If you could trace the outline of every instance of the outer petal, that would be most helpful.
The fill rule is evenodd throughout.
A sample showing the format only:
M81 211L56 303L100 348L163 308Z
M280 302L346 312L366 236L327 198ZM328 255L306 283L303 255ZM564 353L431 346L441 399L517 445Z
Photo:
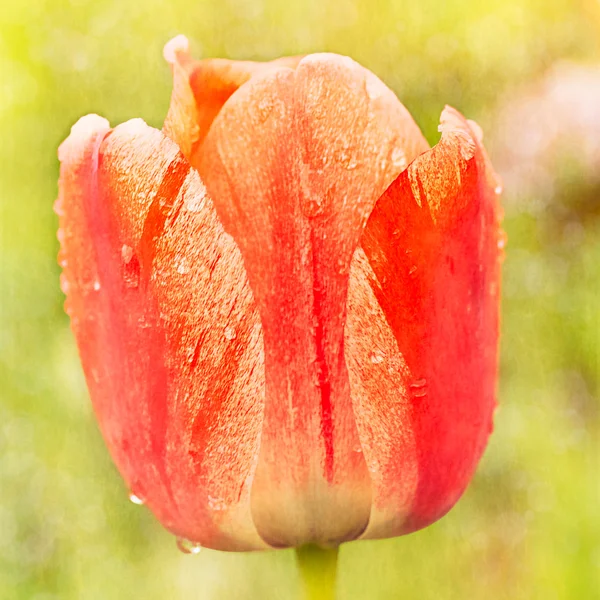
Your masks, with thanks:
M212 124L196 163L226 229L232 234L240 248L260 313L265 343L266 402L259 463L252 491L252 511L259 533L272 545L295 545L309 541L336 543L359 536L368 523L371 503L370 481L356 430L344 353L344 329L350 264L365 223L377 198L413 157L428 147L415 124L391 91L373 75L349 59L332 55L315 55L303 59L295 70L279 69L249 80L230 98Z
M373 508L365 538L397 536L423 527L445 514L462 494L484 449L492 427L497 371L499 284L503 240L497 196L498 183L485 154L468 122L454 110L446 107L441 120L442 141L430 151L418 157L377 202L362 237L360 250L355 256L350 283L346 344L352 394L363 451L372 476Z
M60 149L61 173L57 211L60 215L61 261L64 266L63 286L93 403L104 435L115 461L133 493L143 498L155 514L172 532L214 548L234 550L266 547L254 528L249 509L249 482L255 466L262 416L264 381L260 324L239 252L233 240L223 231L201 181L170 139L136 119L111 131L106 120L90 115L79 122Z
M294 68L302 57L285 57L269 62L235 61L224 59L215 59L195 60L188 54L189 44L186 36L179 35L166 44L164 51L165 58L171 65L173 72L173 89L170 106L162 131L177 143L185 156L190 159L199 151L214 119L230 96L244 83L254 76L282 66Z

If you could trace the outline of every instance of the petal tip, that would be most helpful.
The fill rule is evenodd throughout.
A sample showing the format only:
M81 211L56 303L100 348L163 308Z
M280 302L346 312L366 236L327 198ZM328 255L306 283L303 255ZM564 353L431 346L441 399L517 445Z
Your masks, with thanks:
M97 133L111 128L108 120L96 114L90 114L80 118L72 127L70 134L62 143L59 147L58 152L58 157L60 161L64 161L74 147L78 147L82 140L87 140Z
M452 136L459 145L461 154L464 160L470 160L475 154L477 146L477 133L472 130L466 120L457 110L447 104L441 114L438 130L442 135L443 138L448 135Z
M189 40L185 35L181 34L176 36L166 43L163 49L163 58L170 64L175 64L177 61L177 55L180 53L189 53Z

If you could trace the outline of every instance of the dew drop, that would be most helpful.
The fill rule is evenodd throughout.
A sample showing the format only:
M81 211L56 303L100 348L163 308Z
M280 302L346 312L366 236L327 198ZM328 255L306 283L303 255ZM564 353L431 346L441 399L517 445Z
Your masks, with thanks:
M345 168L348 170L355 170L358 165L358 161L354 158L349 158L344 164Z
M53 207L53 209L55 213L59 216L63 216L64 214L62 200L58 199L54 202Z
M502 231L499 236L497 244L499 249L504 249L506 245L507 239L506 233Z
M179 274L185 274L188 270L188 266L187 268L185 257L181 256L182 255L177 255L176 258L176 269Z
M274 108L272 100L269 98L265 97L260 100L258 107L258 117L259 123L264 123L271 114Z
M62 250L59 250L57 258L59 266L62 268L66 268L68 264L68 261L66 257L66 253L61 249Z
M396 168L403 169L406 167L407 163L405 155L401 148L394 148L391 155L391 159L392 163Z
M375 352L371 354L370 359L373 364L379 364L383 362L384 360L384 355L379 352Z
M224 330L224 336L227 340L231 340L230 341L235 339L237 334L236 333L235 329L231 326L227 326Z
M62 291L64 294L68 294L68 293L70 286L68 281L66 277L63 272L60 277L60 287Z
M190 197L186 197L185 204L187 210L194 213L199 212L202 210L205 204L205 199L203 195L197 194L199 195L194 195Z
M127 264L130 262L133 256L133 248L129 246L124 244L122 247L121 252L122 260Z
M347 170L354 170L358 166L358 162L352 152L345 148L336 156L337 161Z
M227 509L227 505L225 501L221 498L208 495L208 506L210 510L217 511L222 511Z
M138 505L144 505L145 501L140 497L133 493L130 493L129 498L129 499L133 504Z
M383 84L376 78L372 76L368 76L365 84L368 97L372 100L380 98L383 94Z
M93 284L93 287L94 291L98 291L101 289L101 285L99 281L97 280L95 280Z
M502 193L503 189L502 184L501 186L500 184L495 187L494 191L496 195L500 195Z
M417 397L418 398L423 397L428 393L426 388L427 384L426 379L418 379L411 383L409 387L411 388L412 393L413 397Z
M185 554L190 554L195 555L199 554L202 548L201 543L193 542L184 538L177 538L176 544L178 549Z

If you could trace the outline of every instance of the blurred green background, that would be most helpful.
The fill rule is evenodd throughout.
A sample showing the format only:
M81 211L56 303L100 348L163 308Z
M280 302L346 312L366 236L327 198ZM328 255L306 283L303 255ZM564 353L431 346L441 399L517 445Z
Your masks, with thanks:
M320 50L349 54L374 71L397 92L433 144L440 112L447 102L481 124L493 162L505 181L505 226L509 240L505 264L500 400L494 436L473 482L463 499L446 518L424 531L403 538L345 545L340 553L340 599L585 600L600 597L599 353L600 335L600 0L485 0L477 6L464 0L423 0L411 3L364 0L149 0L138 2L83 0L21 0L0 7L0 245L0 598L5 599L299 599L302 593L292 551L235 555L204 550L197 556L183 555L146 509L133 505L104 447L91 410L58 283L56 218L52 210L58 172L56 149L80 115L96 111L114 124L138 116L159 128L169 103L171 74L161 55L163 43L180 32L189 35L195 55L261 59Z

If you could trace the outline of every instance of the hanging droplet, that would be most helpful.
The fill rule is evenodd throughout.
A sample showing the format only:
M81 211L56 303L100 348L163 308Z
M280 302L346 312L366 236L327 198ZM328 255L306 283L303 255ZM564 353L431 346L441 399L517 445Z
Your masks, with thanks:
M61 268L66 268L68 264L68 260L67 259L66 254L63 249L60 249L57 257L58 263Z
M202 548L201 544L197 542L193 542L184 538L177 538L176 544L178 549L185 554L190 554L194 555L199 554Z
M60 287L63 293L67 294L69 290L69 283L64 273L61 273L59 281L60 281Z
M499 249L504 249L506 245L507 239L506 233L502 230L499 235L499 236L497 244Z
M53 209L55 213L59 216L63 216L64 215L63 204L60 198L57 198L53 205Z
M130 493L129 498L129 499L133 504L138 505L144 505L145 501L140 497L133 493Z

